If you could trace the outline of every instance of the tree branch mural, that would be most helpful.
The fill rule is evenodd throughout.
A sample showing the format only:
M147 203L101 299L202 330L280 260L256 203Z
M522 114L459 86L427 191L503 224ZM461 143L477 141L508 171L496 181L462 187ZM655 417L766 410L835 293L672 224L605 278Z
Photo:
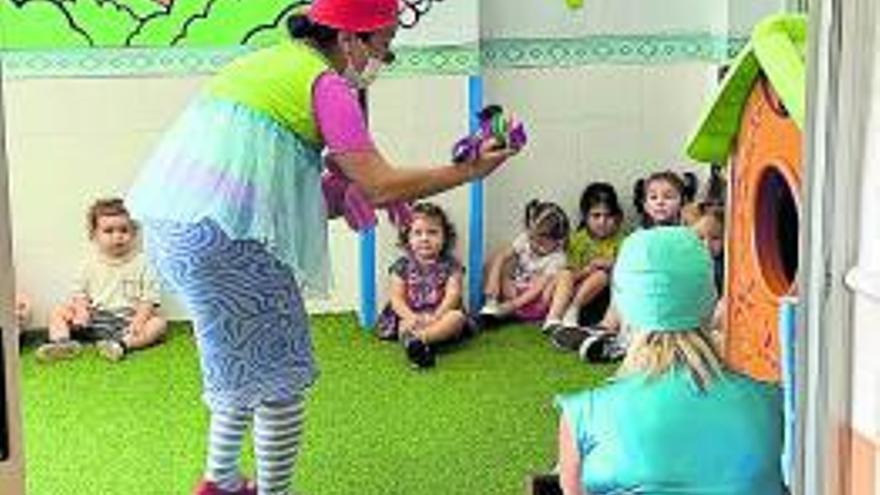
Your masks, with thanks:
M308 0L90 0L0 0L0 15L5 33L2 42L3 49L48 49L86 47L107 48L130 47L215 46L267 43L278 38L285 15L309 4Z
M308 5L311 0L44 0L0 0L0 20L4 33L0 41L0 49L50 49L92 47L99 48L138 47L195 47L247 45L265 45L277 40L283 30L283 20L291 13ZM400 17L403 28L412 28L429 12L433 4L444 0L402 0Z

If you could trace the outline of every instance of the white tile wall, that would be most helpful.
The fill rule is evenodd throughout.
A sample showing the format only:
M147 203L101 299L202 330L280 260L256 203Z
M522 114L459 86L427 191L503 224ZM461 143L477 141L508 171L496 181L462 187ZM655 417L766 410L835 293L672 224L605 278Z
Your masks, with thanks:
M510 0L483 0L481 8L483 36L488 38L509 37L534 37L538 38L577 37L593 34L621 33L630 34L651 34L673 32L708 32L716 27L726 28L726 24L720 25L718 20L727 18L728 0L669 0L662 2L639 0L584 0L582 9L572 10L566 7L565 0L537 0L519 2L514 9ZM750 4L769 3L765 0L736 0Z
M370 117L372 131L379 147L393 165L404 167L426 167L450 163L451 145L467 131L467 79L463 77L424 77L417 79L394 79L380 80L370 91ZM463 262L467 254L468 204L468 193L465 185L430 200L441 205L448 213L457 230L459 242L457 248ZM380 302L384 301L387 284L387 268L399 254L396 233L380 215L381 222L377 234L377 292Z
M127 80L93 79L15 80L6 82L6 112L11 179L11 195L15 258L19 288L34 299L36 324L42 323L51 307L66 295L72 273L89 247L86 238L84 212L93 197L124 194L143 158L162 131L202 81L197 78L180 79L131 79ZM171 302L172 313L178 312Z
M582 189L592 180L610 181L617 189L624 207L630 210L632 185L637 178L656 170L682 167L704 173L704 167L691 164L684 155L684 143L701 112L703 104L714 85L714 68L700 63L647 68L638 66L599 66L580 69L493 71L486 75L487 99L512 107L525 120L530 136L530 143L524 153L489 181L487 199L492 208L487 225L487 239L491 246L506 242L520 227L523 205L533 196L559 202L577 222L577 206Z
M72 271L89 248L84 231L84 211L95 196L124 194L154 143L202 83L202 78L124 79L15 80L7 82L7 113L15 255L19 289L33 296L36 323L42 325L51 307L66 295ZM425 78L417 80L384 80L377 83L372 93L374 129L379 143L395 163L407 165L435 163L448 160L448 150L455 138L465 130L464 109L465 87L464 78ZM341 222L332 222L330 229L334 274L333 291L328 299L309 301L310 310L333 311L356 308L358 299L358 238ZM462 190L443 196L462 232L466 227L466 193ZM384 226L380 231L380 254L377 273L383 274L394 251L391 233ZM172 297L166 302L172 318L185 316ZM379 279L379 287L384 287L384 278Z
M95 195L123 193L157 138L203 81L199 78L18 80L7 82L7 114L11 168L15 258L20 289L34 297L37 321L43 321L49 308L65 295L71 271L88 248L83 229L83 210ZM633 180L658 165L671 166L686 163L681 146L712 83L710 66L697 64L649 68L597 66L579 69L497 72L486 74L486 102L499 102L515 110L528 125L531 141L526 150L486 183L488 248L509 239L518 228L525 201L534 195L557 200L574 214L581 189L588 180L608 180L617 185L626 205ZM371 122L377 143L393 164L400 166L427 166L448 162L451 144L466 131L466 80L462 76L380 80L371 90ZM339 221L331 224L331 254L335 266L334 291L328 300L310 302L310 309L325 311L358 307L357 238ZM461 256L467 253L467 188L460 188L437 198L449 211L459 231ZM394 233L384 224L379 230L378 291L384 296L386 268L396 254ZM172 316L182 316L178 307L170 301Z

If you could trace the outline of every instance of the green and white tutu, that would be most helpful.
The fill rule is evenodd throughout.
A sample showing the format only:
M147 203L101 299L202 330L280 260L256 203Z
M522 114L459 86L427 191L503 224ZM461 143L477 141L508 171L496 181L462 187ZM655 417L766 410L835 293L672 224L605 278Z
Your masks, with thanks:
M244 105L206 94L195 99L161 140L127 197L127 204L134 218L144 222L155 220L194 225L205 219L213 220L232 240L256 240L263 244L269 253L291 268L306 294L325 294L328 288L329 266L326 210L320 187L321 147L302 138L267 115Z

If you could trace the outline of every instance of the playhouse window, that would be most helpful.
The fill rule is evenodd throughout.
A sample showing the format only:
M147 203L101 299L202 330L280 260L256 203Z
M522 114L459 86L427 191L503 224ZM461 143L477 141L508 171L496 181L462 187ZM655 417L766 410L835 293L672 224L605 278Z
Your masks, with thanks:
M760 178L758 186L758 196L755 207L759 210L756 214L755 238L762 275L770 290L779 296L783 296L789 293L797 275L799 259L798 249L799 233L799 220L797 204L790 185L783 174L774 167L767 167Z

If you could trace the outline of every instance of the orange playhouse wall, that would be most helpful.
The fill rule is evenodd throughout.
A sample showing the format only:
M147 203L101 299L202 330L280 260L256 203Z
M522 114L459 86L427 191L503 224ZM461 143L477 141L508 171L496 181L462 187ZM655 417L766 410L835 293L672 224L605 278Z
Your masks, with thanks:
M778 335L777 331L778 305L780 297L792 295L794 285L787 280L778 260L759 254L767 251L759 246L760 239L773 238L772 228L760 235L759 230L767 227L766 213L758 204L759 184L768 171L778 173L789 187L795 202L799 201L801 185L801 133L793 121L786 116L775 93L765 79L759 78L752 90L744 111L731 165L727 211L728 229L726 244L726 336L725 349L726 359L733 368L763 381L778 381L780 375Z

